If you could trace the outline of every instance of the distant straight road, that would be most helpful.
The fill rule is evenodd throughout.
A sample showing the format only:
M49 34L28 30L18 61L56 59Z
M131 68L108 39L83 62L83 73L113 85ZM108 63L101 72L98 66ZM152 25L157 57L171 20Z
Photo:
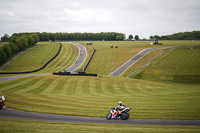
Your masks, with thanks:
M153 50L157 49L161 49L168 48L170 47L155 47L153 48L148 48L141 51L136 55L129 60L114 71L110 74L109 75L109 76L113 76L118 77L119 76L126 70L135 63L141 58L145 55Z

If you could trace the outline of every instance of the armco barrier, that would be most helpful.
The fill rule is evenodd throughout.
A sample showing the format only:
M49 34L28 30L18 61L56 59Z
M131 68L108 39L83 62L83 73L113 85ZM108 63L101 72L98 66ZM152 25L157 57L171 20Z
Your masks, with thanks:
M70 76L93 76L97 77L97 74L87 74L84 72L60 72L56 73L52 73L53 75L57 75Z
M96 52L96 49L94 49L92 54L90 58L87 63L83 69L83 72L85 72L85 71L93 57L95 52Z
M32 73L37 72L43 69L53 60L58 56L60 52L62 47L62 43L60 43L60 46L58 51L56 55L52 58L42 67L38 69L30 71L20 72L0 72L0 74L21 74Z

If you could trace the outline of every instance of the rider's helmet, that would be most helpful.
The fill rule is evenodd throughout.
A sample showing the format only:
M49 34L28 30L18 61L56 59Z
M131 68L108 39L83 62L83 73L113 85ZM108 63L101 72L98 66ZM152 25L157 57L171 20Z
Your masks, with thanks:
M122 106L123 103L120 101L119 100L118 105Z

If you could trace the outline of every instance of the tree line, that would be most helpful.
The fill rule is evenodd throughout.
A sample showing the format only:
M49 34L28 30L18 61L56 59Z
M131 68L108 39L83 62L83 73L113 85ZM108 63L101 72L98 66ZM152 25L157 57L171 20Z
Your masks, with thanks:
M184 32L176 33L172 35L159 36L157 35L152 36L148 37L151 39L164 40L200 40L200 31L194 31L190 32Z
M0 64L2 64L9 59L14 55L20 51L24 51L23 50L36 44L39 40L39 38L37 34L33 34L27 35L23 34L25 35L21 35L15 36L17 35L12 35L12 36L7 38L8 44L6 44L1 47L0 48ZM6 33L3 37L7 36L7 35Z
M41 42L42 41L47 41L51 40L54 41L58 40L75 41L86 41L99 40L103 41L101 40L110 41L120 41L125 39L125 34L121 33L111 32L92 33L60 33L62 32L52 33L45 32L39 33L40 32L36 32L33 34L37 34ZM28 33L15 33L11 36L16 36L29 35L34 33L30 33L26 32Z

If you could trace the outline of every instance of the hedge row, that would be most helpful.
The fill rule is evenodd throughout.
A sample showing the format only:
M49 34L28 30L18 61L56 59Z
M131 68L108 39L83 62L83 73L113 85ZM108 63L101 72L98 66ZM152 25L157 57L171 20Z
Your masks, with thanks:
M58 51L56 55L52 58L45 64L40 68L39 68L35 70L30 71L18 72L0 72L0 74L21 74L32 73L37 72L43 69L52 61L58 56L61 50L62 46L61 42L60 45L60 46Z
M14 55L20 51L22 51L29 47L30 47L36 44L39 40L39 38L37 34L32 34L28 35L23 35L18 37L16 36L12 36L10 39L9 43L4 45L1 47L0 48L0 65L1 65L11 58Z

